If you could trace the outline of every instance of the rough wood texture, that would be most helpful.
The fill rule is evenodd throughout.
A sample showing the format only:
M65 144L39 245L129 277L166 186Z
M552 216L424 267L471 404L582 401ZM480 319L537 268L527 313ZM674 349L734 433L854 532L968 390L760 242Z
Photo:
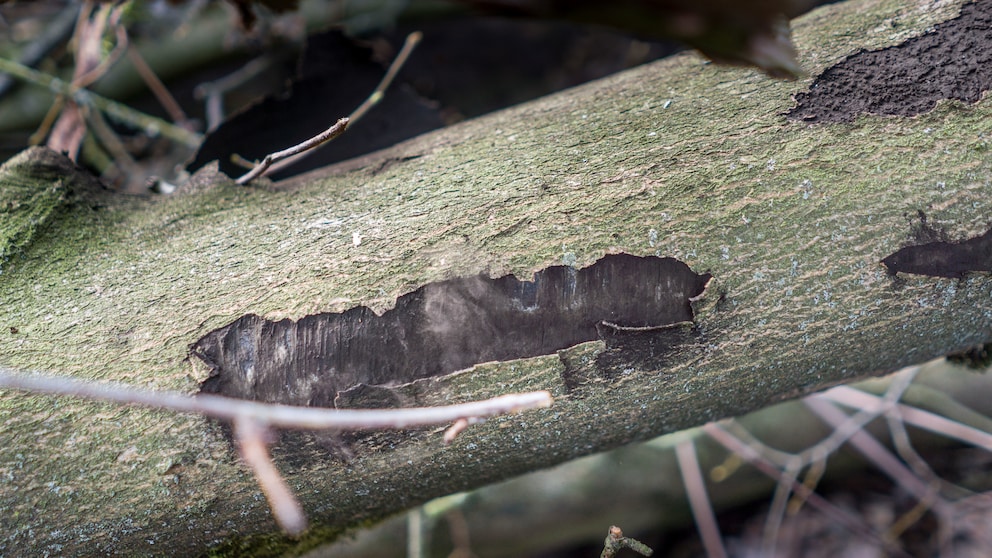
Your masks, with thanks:
M752 410L778 400L921 361L992 338L992 280L986 272L954 278L888 274L881 261L923 234L920 211L953 241L984 235L992 209L988 129L990 103L939 102L933 111L914 117L860 117L851 123L813 125L783 116L812 81L778 82L752 71L715 67L688 53L408 142L382 154L271 188L243 188L208 175L174 198L148 201L93 194L64 198L51 218L7 250L0 281L0 364L195 392L209 373L188 351L197 339L250 313L277 320L366 306L383 313L401 296L432 282L480 273L525 279L552 265L588 266L610 252L670 257L712 277L684 340L660 359L613 354L598 340L551 355L490 364L410 385L405 394L424 405L469 400L527 389L549 389L559 397L553 408L475 425L446 448L435 431L367 441L351 460L342 462L308 439L275 448L279 463L316 526L304 546L352 525L429 499L612 447ZM187 554L257 534L253 548L281 543L259 490L231 451L222 429L201 418L8 392L0 396L0 524L7 535L0 552L70 554ZM959 13L960 5L868 1L822 7L794 23L800 60L813 77L853 52L898 44ZM43 154L34 149L1 169L0 191L31 181L41 190L53 183L28 163ZM596 363L609 356L620 375L604 376ZM562 378L566 369L582 381L567 387Z
M424 556L448 556L452 548L449 513L461 514L467 524L473 554L486 558L509 558L545 555L551 548L573 548L600 543L604 525L619 524L630 534L692 531L692 517L675 452L677 444L692 440L701 470L705 472L709 502L718 513L749 506L757 510L772 500L775 482L752 467L737 467L725 450L698 427L579 459L476 490L435 500L420 508L429 549ZM943 358L925 365L900 401L985 431L992 432L992 402L987 395L992 389L992 376L949 364ZM833 431L800 400L792 400L737 418L737 426L770 446L783 451L808 452L811 447L828 439ZM305 554L305 558L406 558L409 515L401 513L377 525ZM851 453L840 451L829 455L829 468L820 485L825 489L835 479L842 483L865 473L874 465ZM927 455L953 453L958 446L953 440L910 428L913 447ZM891 376L857 382L855 388L882 396L892 385ZM892 436L884 421L874 421L866 428L880 441Z

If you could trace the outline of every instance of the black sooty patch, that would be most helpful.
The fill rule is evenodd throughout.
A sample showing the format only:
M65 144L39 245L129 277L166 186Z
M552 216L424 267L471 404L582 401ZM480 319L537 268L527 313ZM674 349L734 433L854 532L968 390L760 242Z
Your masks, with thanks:
M271 321L250 314L204 336L190 347L192 352L213 370L200 391L254 400L323 407L351 407L358 386L393 386L462 370L480 363L555 354L559 350L603 338L609 347L618 347L627 339L659 332L692 320L691 298L701 295L711 275L696 273L677 259L611 254L582 269L558 265L537 272L530 282L510 276L495 278L472 276L431 283L398 298L395 307L379 315L362 305L340 313L323 313L292 320ZM365 401L362 406L392 406L389 395L375 390L377 401ZM647 354L663 352L663 348L652 340Z
M796 95L797 106L787 113L788 118L813 122L850 122L859 114L911 116L932 110L939 99L954 99L971 103L977 102L983 92L992 87L992 2L984 0L964 5L958 17L935 26L931 32L909 40L899 45L875 51L860 51L826 70L813 82L808 91Z
M971 272L992 272L992 229L979 236L958 242L949 241L945 233L927 225L925 216L920 212L921 224L913 233L914 240L919 244L905 247L886 257L881 261L891 276L901 273L951 278L961 278Z

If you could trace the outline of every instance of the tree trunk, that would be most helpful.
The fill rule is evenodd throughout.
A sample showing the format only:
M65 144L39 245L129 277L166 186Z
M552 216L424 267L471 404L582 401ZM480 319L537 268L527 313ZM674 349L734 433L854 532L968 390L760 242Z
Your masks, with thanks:
M786 116L815 79L781 83L754 71L717 67L685 54L409 141L393 149L270 187L241 187L205 172L176 196L150 201L103 194L63 159L42 149L28 150L0 170L0 326L0 365L195 393L201 389L262 399L341 406L432 405L479 399L522 390L548 389L557 397L553 407L474 425L445 447L438 431L322 436L286 434L272 451L315 526L299 544L281 538L251 473L237 462L224 429L201 417L9 392L0 397L4 430L0 453L3 554L192 554L224 542L262 553L291 544L311 546L355 525L446 494L764 406L829 386L923 361L991 339L990 216L989 102L941 101L918 116L860 116L852 122L829 122L837 114L808 107ZM857 52L898 45L962 11L959 1L934 7L879 0L826 6L793 23L801 61L813 77ZM847 92L849 102L832 104L812 94L802 100L835 109L894 90L905 61L923 57L906 46L868 64L884 87ZM946 91L965 89L958 77L929 77ZM933 29L941 44L955 44L947 23Z

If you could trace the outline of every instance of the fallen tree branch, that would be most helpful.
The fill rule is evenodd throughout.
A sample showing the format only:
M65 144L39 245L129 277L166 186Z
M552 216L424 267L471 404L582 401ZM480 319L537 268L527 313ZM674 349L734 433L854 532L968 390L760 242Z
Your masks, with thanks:
M365 101L347 117L339 119L333 126L314 137L288 149L271 154L267 156L247 173L237 179L238 184L244 185L269 172L275 172L297 163L319 147L335 138L345 131L348 125L356 122L381 101L386 91L422 37L421 32L414 32L408 36L402 48L388 69L381 81ZM236 160L242 159L236 156Z
M248 172L243 175L236 180L237 184L244 185L261 176L277 161L289 158L315 148L341 135L347 127L349 122L349 118L341 118L333 125L319 134L301 143L281 151L269 154L264 159Z
M414 401L419 406L541 388L559 394L554 409L475 427L450 450L440 449L440 436L376 436L347 464L306 445L285 454L298 466L283 470L312 520L337 532L434 498L684 428L987 343L990 277L982 270L958 279L888 269L880 262L920 238L985 239L992 202L984 186L992 176L985 136L992 104L948 101L917 117L864 116L849 124L811 124L782 116L814 81L772 82L752 72L714 68L687 53L413 140L387 151L264 189L235 188L225 178L206 172L186 193L146 203L66 188L91 183L58 155L34 149L7 162L0 176L9 203L0 240L5 254L0 292L0 365L63 371L98 370L102 378L168 387L190 385L189 344L251 315L265 315L309 328L333 320L407 315L394 301L416 292L426 295L460 277L490 287L501 275L517 277L515 316L534 307L532 324L490 311L454 316L439 302L440 327L509 322L519 343L545 336L543 300L568 301L573 296L567 278L605 257L662 258L713 278L702 300L672 299L693 312L692 324L655 332L603 329L590 342L520 358L487 355L396 391L392 376L349 399ZM275 524L241 463L232 463L221 432L196 415L174 416L167 426L150 414L125 423L105 419L99 406L63 400L72 420L46 421L52 410L37 399L5 391L4 463L14 476L6 477L8 554L59 544L61 554L152 554L160 549L193 555L252 536L270 549ZM955 14L959 1L922 12L871 1L830 5L795 24L810 74L819 75L851 54L900 44ZM615 274L600 283L620 293L594 302L644 307L631 285L666 293L669 274ZM190 531L149 475L159 463L181 466ZM316 360L349 349L359 365L373 370L388 353L377 344L351 345L350 332L311 353ZM39 490L38 470L76 491L55 501L53 491ZM112 458L136 444L143 464L128 470ZM289 389L330 398L350 386L350 380L317 395L304 377ZM416 346L430 357L459 356L462 346ZM473 352L493 342L483 328L471 336ZM972 253L975 242L925 248ZM549 269L563 281L535 283L533 273ZM908 47L881 74L897 77ZM625 326L624 316L597 312L594 318ZM106 533L100 541L76 536L79 531ZM260 378L279 389L279 374ZM239 397L257 398L250 383Z

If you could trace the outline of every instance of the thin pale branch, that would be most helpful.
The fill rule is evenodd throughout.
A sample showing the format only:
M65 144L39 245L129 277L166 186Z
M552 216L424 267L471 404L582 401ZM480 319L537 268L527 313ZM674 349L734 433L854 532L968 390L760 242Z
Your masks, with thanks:
M992 452L992 434L954 420L949 419L928 411L900 403L895 406L902 420L917 427L988 450ZM886 403L883 399L855 388L844 386L838 386L815 396L827 400L849 407L854 406L859 409L885 411Z
M446 445L450 444L457 436L469 426L469 419L462 418L455 421L445 432L443 436L443 440Z
M391 64L386 73L376 88L363 103L348 116L353 122L357 122L383 98L386 91L419 42L422 38L422 32L416 31L407 36L403 46Z
M400 409L338 410L268 404L211 395L190 396L177 392L141 390L125 385L94 382L61 376L38 374L28 375L0 366L0 388L9 388L47 394L78 397L95 400L196 413L233 422L236 443L243 461L251 468L269 503L274 517L281 528L290 535L298 535L307 529L307 519L300 504L275 466L268 451L266 438L270 427L306 429L332 429L353 430L383 428L401 428L455 421L459 428L450 430L445 436L445 444L469 424L485 417L550 406L552 401L550 393L545 391L506 395L483 401L440 407Z
M265 70L272 65L272 60L268 55L264 55L251 61L232 73L213 81L201 83L194 88L194 97L198 100L205 100L205 113L208 131L213 131L221 124L224 118L224 93L236 88ZM248 164L244 168L251 168L254 164Z
M697 457L694 444L692 438L687 438L676 444L676 454L678 465L682 475L687 497L704 547L709 558L724 558L728 555L723 544L715 514L709 500Z
M813 507L835 522L844 526L853 533L863 537L878 544L893 556L909 556L905 551L886 540L867 526L858 518L833 505L811 489L794 479L784 479L792 485L792 491L801 496ZM709 423L701 427L709 436L728 450L734 452L764 474L777 481L781 480L784 476L780 470L765 458L754 448L738 439L716 423Z
M177 101L154 71L147 63L138 50L134 48L128 48L126 51L128 58L138 73L161 105L177 125L190 129L188 118Z
M190 396L178 392L141 390L121 384L101 383L61 376L40 374L23 374L0 366L0 387L43 393L194 413L232 421L242 417L250 417L269 426L283 428L361 430L366 429L399 428L448 423L462 418L495 416L529 409L549 407L553 400L549 392L541 391L504 395L487 400L439 407L398 409L332 409L270 404L206 394Z
M849 444L867 458L881 471L887 475L920 501L928 501L934 498L935 488L933 484L929 484L917 476L876 439L866 431L862 429L850 437ZM811 397L804 399L804 404L817 416L829 425L834 426L843 423L848 416L832 403L823 399ZM933 506L940 512L946 513L944 501L936 501Z

